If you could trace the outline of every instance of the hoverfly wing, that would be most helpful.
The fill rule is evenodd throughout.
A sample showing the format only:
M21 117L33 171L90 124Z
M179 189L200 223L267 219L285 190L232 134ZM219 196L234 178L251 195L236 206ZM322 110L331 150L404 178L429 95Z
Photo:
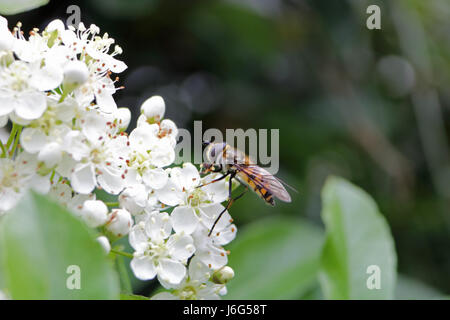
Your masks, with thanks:
M285 188L280 180L271 174L266 170L256 165L237 164L236 168L255 184L259 189L265 189L271 193L275 197L284 202L291 202L291 198L289 194Z

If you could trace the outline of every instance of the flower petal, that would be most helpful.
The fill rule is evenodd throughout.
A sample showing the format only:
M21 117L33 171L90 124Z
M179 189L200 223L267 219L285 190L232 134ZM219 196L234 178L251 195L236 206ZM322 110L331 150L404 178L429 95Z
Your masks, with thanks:
M35 153L41 150L45 145L47 141L47 137L43 131L33 128L32 128L26 127L21 134L20 139L21 146L28 152L31 153Z
M177 261L170 259L165 258L159 260L158 270L157 268L158 277L164 281L173 284L177 284L182 281L186 274L186 270L185 266L181 263Z
M181 203L182 203L184 194L182 191L180 191L173 182L169 180L169 182L162 189L156 190L155 191L159 201L167 205L171 206L175 206Z
M100 186L107 192L111 194L116 195L120 193L123 189L125 185L124 180L120 175L116 174L110 169L105 166L100 167L101 174L97 175L97 180Z
M152 169L146 170L142 177L145 184L150 187L154 189L160 189L164 187L167 184L168 180L168 176L165 170L164 170L160 168L155 168L157 169Z
M185 262L195 252L195 248L193 244L193 240L191 236L185 235L175 234L170 237L167 242L167 247L169 248L170 256L173 258L182 262Z
M134 257L131 262L130 265L133 272L136 277L137 278L141 280L149 280L154 278L156 274L156 272L152 259L146 256L141 256L143 257Z
M75 168L71 175L71 184L74 190L79 193L83 194L87 194L91 192L95 187L95 176L94 169L92 165L88 163L89 164L78 164Z
M148 236L145 231L144 223L137 223L132 229L129 234L129 242L132 247L137 251L142 251L146 248L148 240Z
M207 265L206 265L196 256L195 256L190 260L189 267L189 276L191 281L193 280L197 280L202 283L207 282L210 278L212 274L211 268L210 270Z
M0 106L1 104L0 112L0 116L3 116L8 114L15 109L16 103L16 99L15 99L11 96L1 91L0 92Z
M199 220L193 208L189 207L185 207L177 206L173 211L171 215L173 227L177 233L183 232L186 234L192 234L195 230L199 224Z
M16 115L26 120L31 120L39 118L43 114L47 107L45 94L42 92L37 92L31 91L29 92L24 92L20 94L20 98L16 105L15 110Z
M167 212L154 211L150 214L148 219L145 225L145 229L148 236L154 241L158 242L169 237L172 230L171 220Z

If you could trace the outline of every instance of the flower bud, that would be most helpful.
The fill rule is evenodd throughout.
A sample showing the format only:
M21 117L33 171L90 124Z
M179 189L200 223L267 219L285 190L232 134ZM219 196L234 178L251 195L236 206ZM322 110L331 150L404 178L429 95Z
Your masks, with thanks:
M145 207L147 203L147 193L144 185L140 184L136 184L128 187L124 189L118 198L120 205L120 207L127 210L133 215L139 214L143 212Z
M214 272L212 277L212 281L217 284L225 284L234 277L234 272L232 268L228 266L225 266Z
M65 30L65 26L63 22L59 19L54 19L56 20L52 20L47 26L45 30L48 32L58 31L56 32L61 33Z
M71 61L64 67L64 85L72 90L79 86L83 84L87 81L89 76L89 72L85 63L80 61Z
M115 114L115 116L117 119L117 124L120 131L122 131L126 130L130 122L131 118L131 113L130 109L126 108L118 108Z
M96 239L100 244L107 254L110 252L111 248L110 242L109 242L108 238L104 236L101 236Z
M12 50L12 49L14 42L14 38L10 31L9 31L7 26L8 22L5 18L0 16L0 51L4 51L3 50L7 51Z
M129 233L132 226L133 222L131 215L127 210L123 209L114 209L110 214L108 218L108 222L105 228L114 235L118 237L121 237Z
M0 32L0 51L8 51L12 49L13 45L13 40L14 40L10 32Z
M165 103L162 97L160 96L152 96L144 102L141 106L141 111L145 116L150 123L158 122L163 118L165 111Z
M81 216L88 226L93 228L98 227L106 223L107 219L107 215L108 209L106 205L102 201L98 200L88 200L84 202L83 207L81 212Z

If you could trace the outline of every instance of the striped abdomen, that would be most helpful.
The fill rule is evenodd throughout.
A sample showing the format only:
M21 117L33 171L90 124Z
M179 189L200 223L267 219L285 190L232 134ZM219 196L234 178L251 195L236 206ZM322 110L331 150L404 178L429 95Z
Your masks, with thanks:
M273 199L273 194L266 188L262 185L258 183L256 183L254 179L245 173L243 172L238 171L237 174L238 180L249 187L250 188L261 198L267 203L273 206L275 205L275 203Z

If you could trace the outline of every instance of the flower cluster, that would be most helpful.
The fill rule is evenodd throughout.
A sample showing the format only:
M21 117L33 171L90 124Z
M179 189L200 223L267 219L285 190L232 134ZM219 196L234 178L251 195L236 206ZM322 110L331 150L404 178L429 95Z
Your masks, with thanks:
M98 26L65 27L62 21L54 20L42 31L34 29L25 38L20 23L10 31L6 19L0 17L0 128L12 123L10 138L1 144L0 171L0 215L13 208L29 187L48 195L67 207L90 227L101 233L98 240L108 253L111 249L111 241L127 235L134 252L130 266L136 277L142 280L157 279L170 293L159 294L154 298L213 299L226 292L225 283L233 277L233 271L227 265L227 252L223 247L235 238L236 228L229 213L225 212L210 237L209 231L220 212L225 209L221 203L228 198L226 180L204 185L215 178L215 174L201 177L196 167L188 162L179 167L174 166L177 128L174 122L164 118L165 106L163 98L156 96L151 97L142 104L137 126L127 134L131 116L129 109L117 107L113 95L119 88L112 76L125 70L127 66L115 57L123 51L107 33L101 35ZM96 189L117 197L117 202L107 203L96 197Z

